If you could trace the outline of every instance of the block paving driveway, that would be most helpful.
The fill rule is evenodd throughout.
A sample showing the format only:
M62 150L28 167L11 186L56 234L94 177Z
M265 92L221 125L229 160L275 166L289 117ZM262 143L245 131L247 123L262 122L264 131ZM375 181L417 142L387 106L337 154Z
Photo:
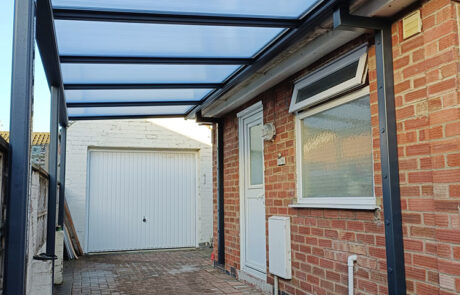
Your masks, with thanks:
M77 260L64 262L64 283L54 289L54 295L85 294L116 295L166 294L247 294L260 295L264 294L255 288L237 280L219 270L214 268L210 259L211 249L195 250L157 251L120 253L93 255L81 257Z

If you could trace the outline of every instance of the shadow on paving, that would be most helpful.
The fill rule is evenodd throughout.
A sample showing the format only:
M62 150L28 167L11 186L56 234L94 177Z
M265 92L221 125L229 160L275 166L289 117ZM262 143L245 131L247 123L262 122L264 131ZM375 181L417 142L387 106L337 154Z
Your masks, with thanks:
M55 295L80 294L108 294L112 295L119 294L185 294L263 294L255 288L237 280L226 274L214 268L210 259L211 249L202 249L198 250L162 251L154 251L130 253L121 253L93 255L82 257L77 260L64 262L64 285L56 286L54 290Z

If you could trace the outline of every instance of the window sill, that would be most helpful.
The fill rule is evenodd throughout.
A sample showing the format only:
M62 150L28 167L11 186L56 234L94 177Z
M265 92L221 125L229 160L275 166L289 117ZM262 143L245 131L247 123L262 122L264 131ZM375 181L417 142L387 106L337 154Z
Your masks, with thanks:
M290 204L288 208L311 208L334 209L343 209L366 210L375 210L380 208L376 204L376 198L369 198L349 199L331 198L326 199L317 199L303 200L300 202L294 204Z

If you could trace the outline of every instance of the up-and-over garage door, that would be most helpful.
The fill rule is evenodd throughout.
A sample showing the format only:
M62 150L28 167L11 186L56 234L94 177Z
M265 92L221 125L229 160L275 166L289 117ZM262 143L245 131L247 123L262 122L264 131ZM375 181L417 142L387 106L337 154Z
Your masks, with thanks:
M154 151L128 151L92 150L89 156L88 223L87 252L166 248L191 247L196 246L196 154L192 152Z

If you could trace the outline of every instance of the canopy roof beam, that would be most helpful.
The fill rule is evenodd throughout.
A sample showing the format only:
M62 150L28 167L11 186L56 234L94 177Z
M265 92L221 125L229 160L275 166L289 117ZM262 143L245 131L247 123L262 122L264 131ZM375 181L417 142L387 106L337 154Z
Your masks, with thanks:
M254 60L250 58L236 58L216 57L218 58L210 57L196 57L198 58L190 57L134 57L112 56L66 56L60 56L61 63L82 64L179 64L222 65L247 65L252 64Z
M183 118L184 114L182 113L180 114L174 114L162 115L154 114L148 115L150 114L134 115L118 115L96 116L69 116L69 119L73 121L84 120L105 120L126 119L144 119L165 118Z
M67 103L67 108L98 107L126 107L149 106L163 106L192 105L196 105L200 104L200 101L132 101L134 102L127 101L122 102L81 102Z
M104 90L137 89L195 89L216 88L220 88L224 85L221 83L144 83L112 84L96 83L94 84L65 84L64 87L65 90Z
M62 20L94 21L113 22L142 23L169 24L194 25L225 26L263 27L291 28L296 27L300 24L298 19L279 18L231 16L209 15L176 14L166 13L152 13L136 12L110 11L79 9L61 9L57 8L53 10L55 20Z
M59 89L60 95L59 124L67 127L68 123L67 111L65 103L65 95L63 89L63 84L62 75L59 58L52 10L50 0L37 0L36 9L36 40L42 61L49 87L55 87Z

